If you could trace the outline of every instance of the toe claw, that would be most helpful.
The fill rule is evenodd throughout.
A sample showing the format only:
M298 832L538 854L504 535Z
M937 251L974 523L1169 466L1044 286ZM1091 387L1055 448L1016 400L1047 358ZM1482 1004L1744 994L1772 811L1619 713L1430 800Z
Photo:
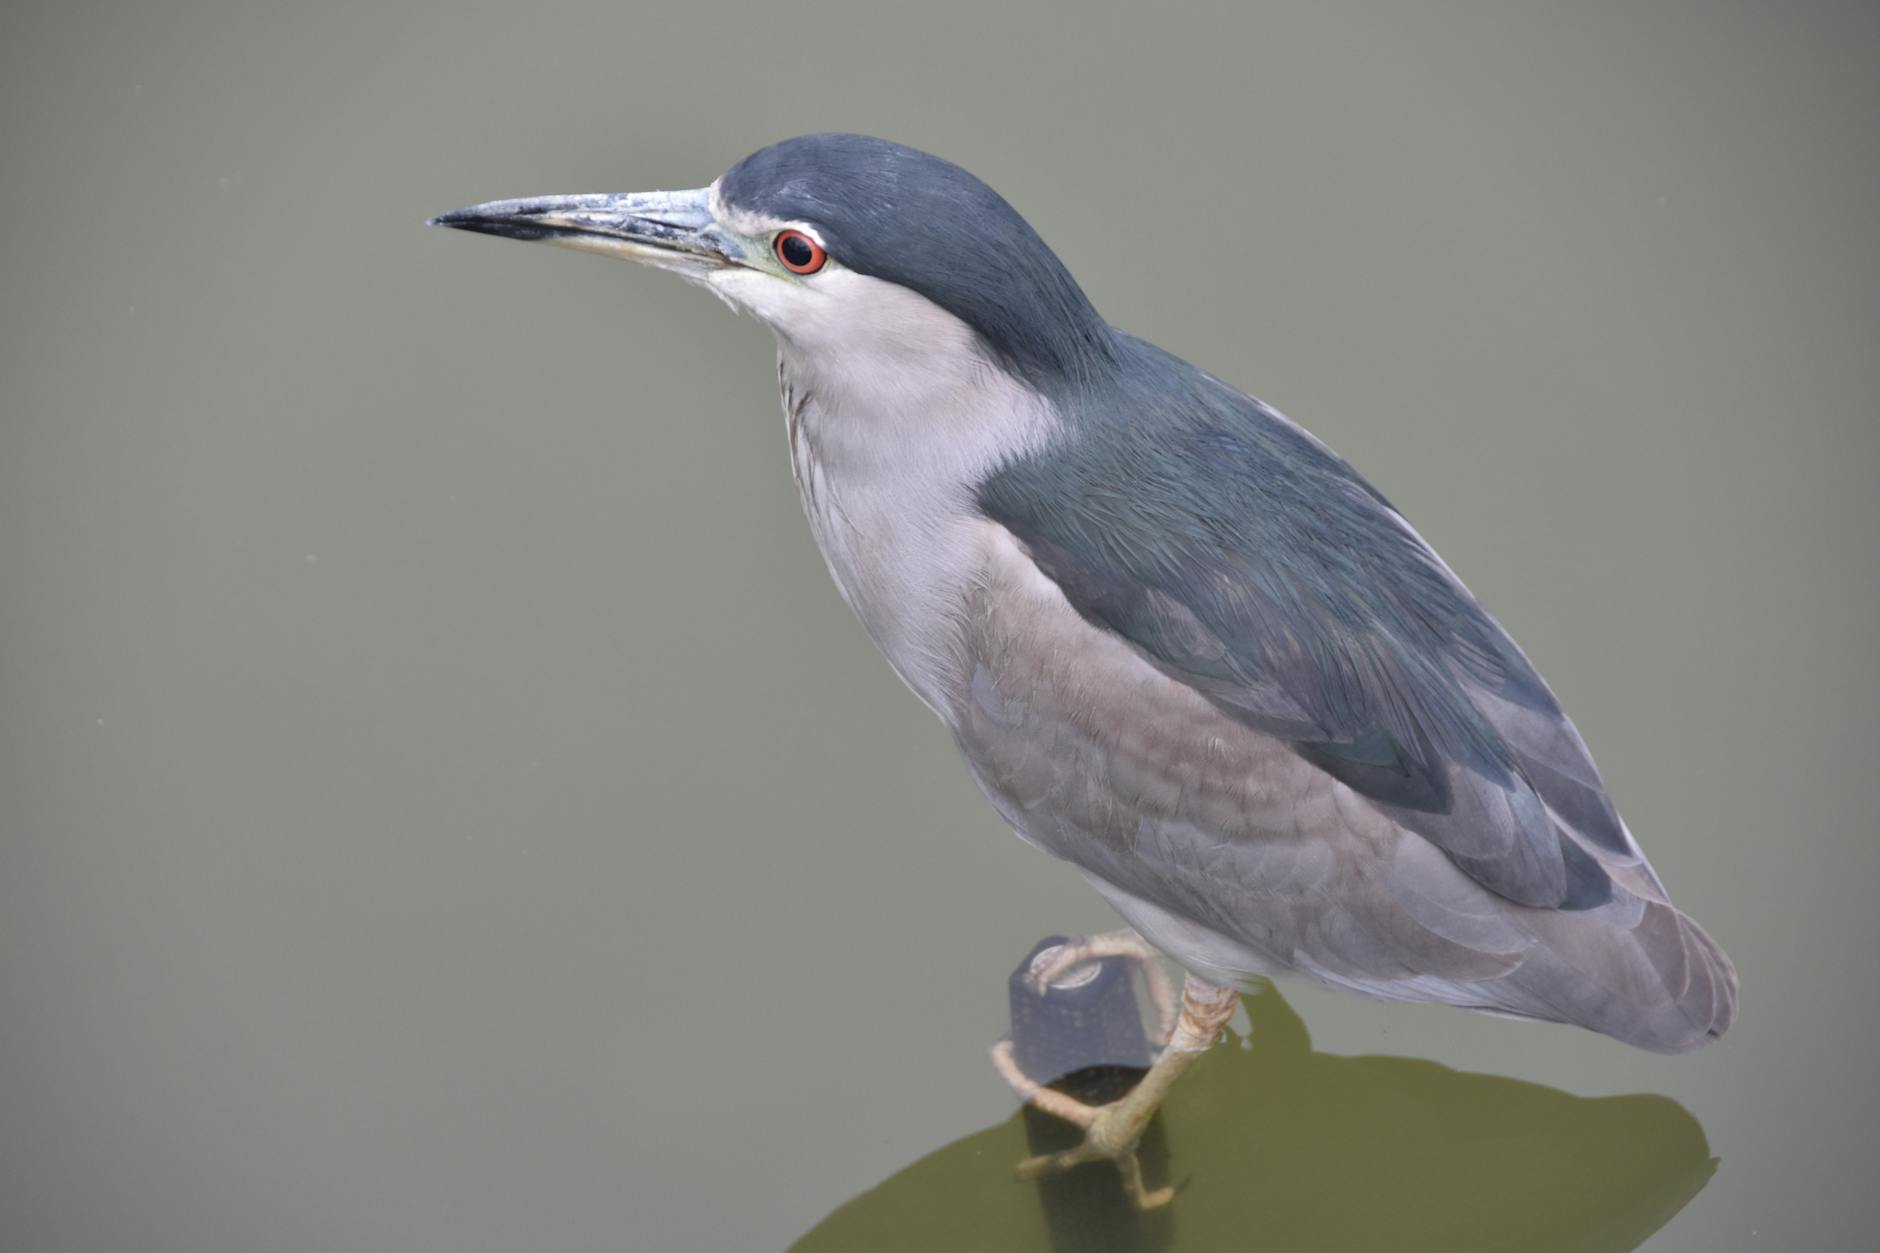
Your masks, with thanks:
M1015 1169L1015 1176L1020 1181L1031 1181L1048 1175L1062 1172L1097 1159L1098 1155L1090 1151L1087 1145L1081 1145L1075 1148L1055 1153L1030 1157L1020 1161Z
M1131 1198L1139 1210L1149 1211L1164 1207L1171 1203L1175 1195L1175 1188L1167 1186Z
M1057 1168L1055 1164L1056 1155L1040 1155L1023 1159L1015 1166L1014 1175L1019 1182L1030 1182L1051 1173Z

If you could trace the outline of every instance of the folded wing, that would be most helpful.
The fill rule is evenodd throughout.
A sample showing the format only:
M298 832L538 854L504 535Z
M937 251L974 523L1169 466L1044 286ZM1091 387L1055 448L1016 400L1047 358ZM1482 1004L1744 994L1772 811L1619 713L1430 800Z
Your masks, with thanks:
M1130 642L1146 660L1245 724L1274 738L1440 849L1475 881L1517 904L1567 910L1592 909L1612 899L1616 887L1662 902L1664 891L1614 810L1583 741L1527 658L1397 512L1344 462L1277 412L1147 345L1131 344L1142 357L1140 404L1158 406L1151 422L1127 405L1079 417L1103 428L1078 431L1059 446L1007 466L982 486L981 508L1012 532L1085 620Z

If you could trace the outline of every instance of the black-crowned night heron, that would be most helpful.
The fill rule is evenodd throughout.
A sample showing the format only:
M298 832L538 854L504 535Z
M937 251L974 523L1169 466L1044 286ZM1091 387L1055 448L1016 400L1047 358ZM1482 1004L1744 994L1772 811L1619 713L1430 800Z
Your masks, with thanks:
M1286 972L1387 1000L1439 1002L1520 1018L1577 1024L1657 1052L1689 1051L1722 1034L1735 1016L1736 974L1724 953L1676 907L1615 811L1579 734L1521 651L1394 508L1347 464L1271 407L1103 321L1059 259L1003 199L960 167L882 139L832 134L793 138L749 156L705 190L509 199L441 215L436 224L634 259L698 283L773 329L790 452L805 511L840 591L901 678L946 723L982 790L1022 838L1077 867L1141 935L1187 970L1179 1014L1166 1014L1166 1046L1141 1084L1120 1102L1093 1110L1031 1082L1001 1053L1001 1068L1026 1097L1088 1128L1083 1148L1023 1165L1026 1175L1107 1156L1141 1205L1168 1199L1143 1189L1133 1145L1170 1083L1213 1040L1251 979ZM1041 986L1079 962L1140 947L1128 933L1068 947L1036 974Z

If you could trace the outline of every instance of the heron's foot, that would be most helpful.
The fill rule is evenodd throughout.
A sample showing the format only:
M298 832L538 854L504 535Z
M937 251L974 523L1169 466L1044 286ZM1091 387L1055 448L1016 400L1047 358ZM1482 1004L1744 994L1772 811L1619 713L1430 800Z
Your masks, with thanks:
M1028 977L1034 992L1041 996L1077 968L1113 957L1128 961L1140 974L1157 1017L1157 1033L1154 1043L1158 1048L1167 1044L1176 1027L1178 1011L1176 995L1160 955L1132 929L1089 936L1046 950L1035 960Z
M1082 1107L1090 1114L1083 1143L1062 1152L1025 1158L1016 1167L1017 1180L1026 1181L1065 1171L1089 1162L1107 1160L1114 1163L1129 1201L1142 1212L1167 1206L1176 1193L1172 1186L1150 1189L1146 1187L1138 1154L1140 1140L1155 1112L1155 1105L1135 1104L1127 1097L1103 1107Z
M1016 1168L1019 1180L1032 1180L1097 1160L1108 1160L1116 1165L1126 1194L1139 1211L1165 1207L1175 1196L1172 1186L1150 1190L1145 1186L1137 1149L1143 1134L1176 1079L1215 1041L1239 1001L1235 990L1209 984L1190 976L1182 988L1179 1016L1166 1046L1136 1086L1116 1102L1095 1107L1030 1079L1015 1063L1011 1041L1002 1041L991 1049L994 1066L1024 1101L1086 1130L1083 1142L1069 1150L1024 1159Z

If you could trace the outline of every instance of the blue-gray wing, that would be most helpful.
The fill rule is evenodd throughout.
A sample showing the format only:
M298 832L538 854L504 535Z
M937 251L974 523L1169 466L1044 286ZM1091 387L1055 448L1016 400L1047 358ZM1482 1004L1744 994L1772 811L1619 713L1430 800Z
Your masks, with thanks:
M1105 407L1067 402L1071 432L1053 447L1007 464L981 486L981 508L1016 536L1084 619L1125 639L1162 672L1193 688L1243 724L1270 735L1439 848L1481 885L1521 905L1579 910L1611 900L1615 873L1627 890L1663 899L1662 889L1619 819L1578 733L1527 658L1397 512L1344 462L1275 411L1150 346L1132 342L1136 395Z

